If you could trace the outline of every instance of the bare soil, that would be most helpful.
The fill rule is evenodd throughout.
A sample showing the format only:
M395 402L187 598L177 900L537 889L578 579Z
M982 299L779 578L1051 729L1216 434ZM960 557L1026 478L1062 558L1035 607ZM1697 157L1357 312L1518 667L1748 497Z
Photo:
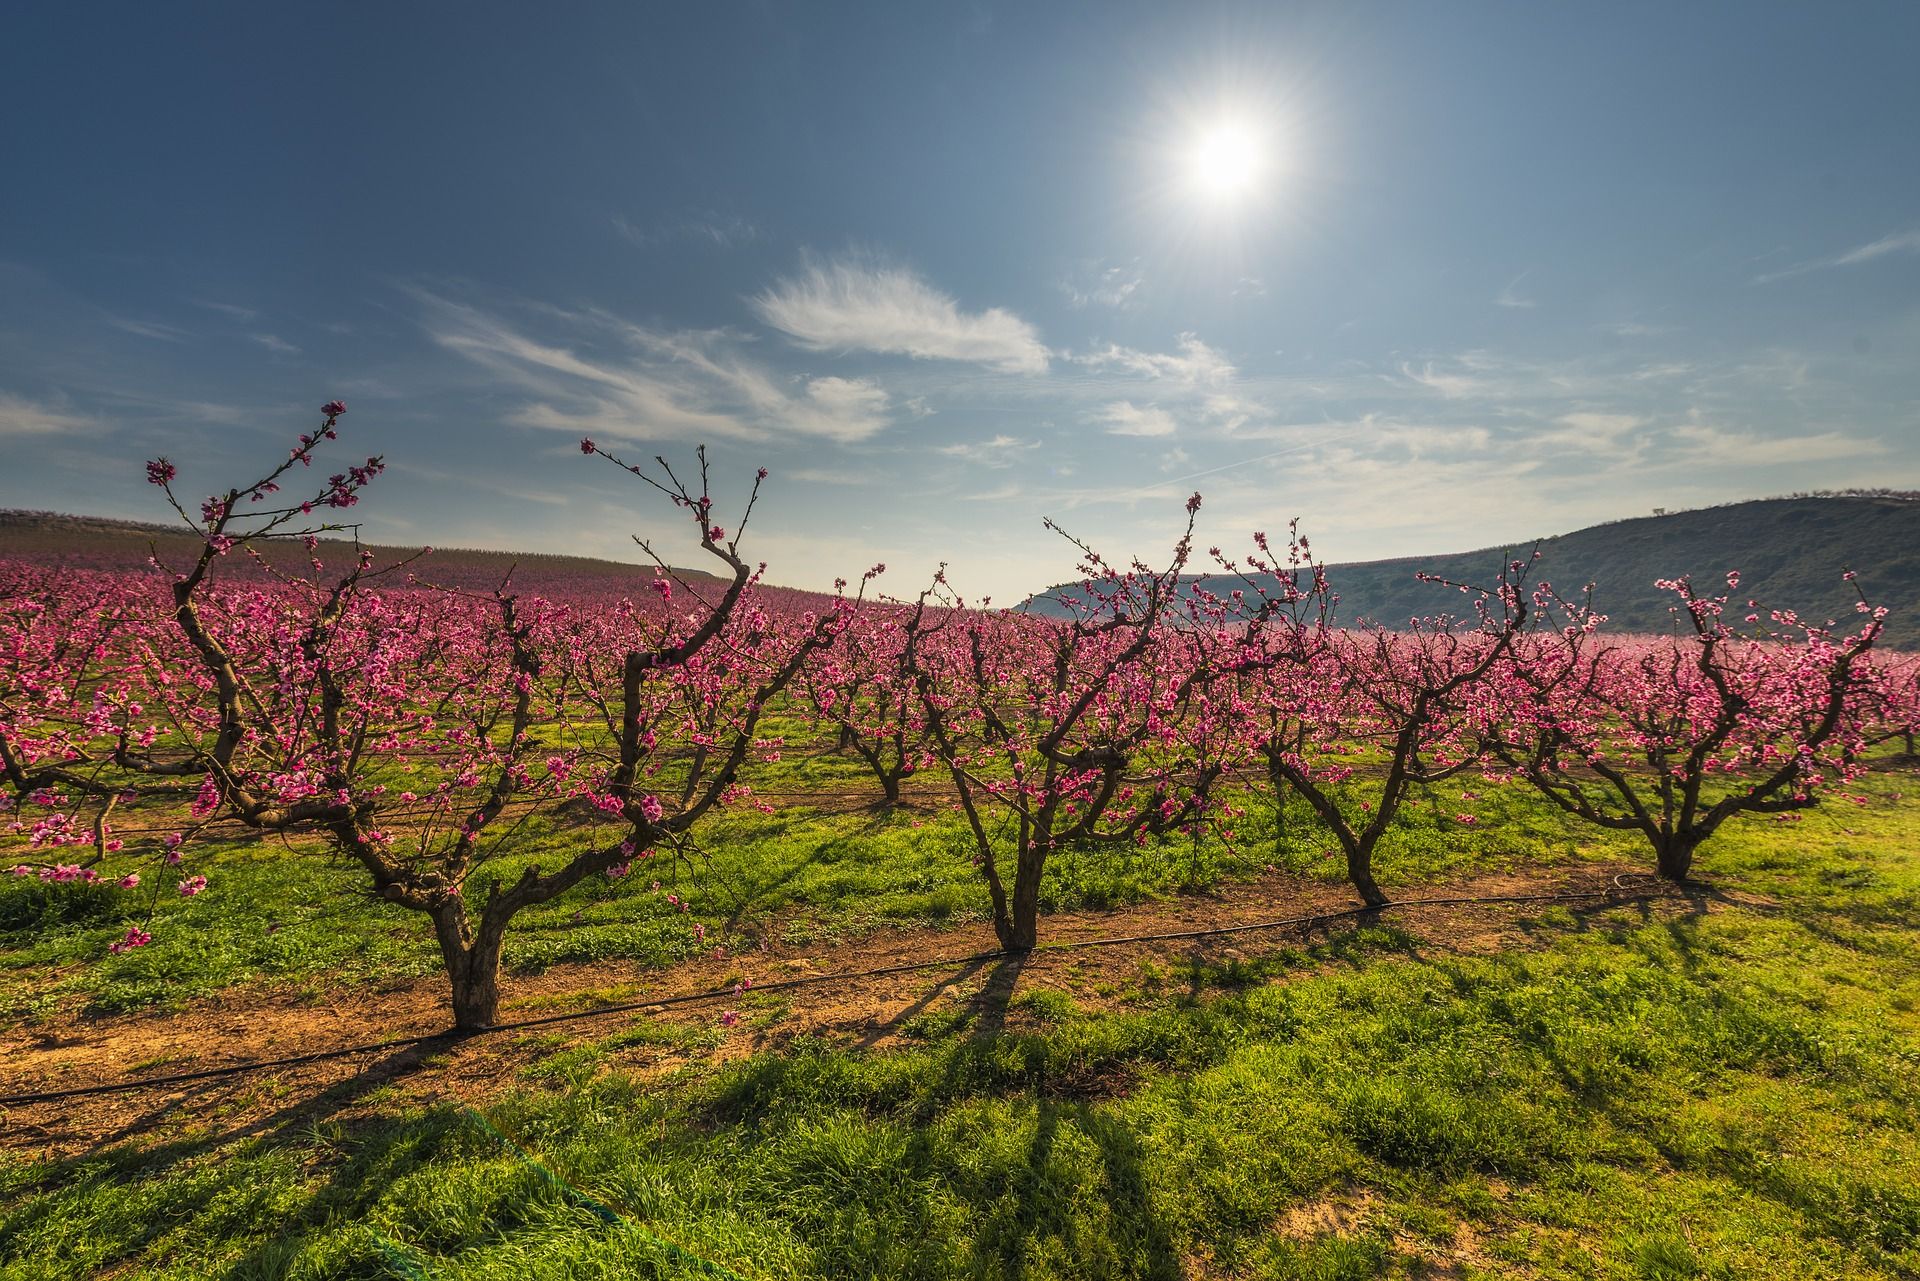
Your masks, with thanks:
M883 1048L899 1043L914 1018L953 1009L1011 1028L1043 1018L1017 997L1042 988L1066 993L1083 1009L1109 1009L1198 987L1190 962L1224 965L1336 939L1365 923L1372 914L1203 938L1084 946L1093 940L1247 925L1355 908L1347 888L1276 873L1251 883L1110 912L1059 914L1042 920L1043 948L1021 958L965 959L997 947L988 925L880 931L856 940L781 946L647 970L630 961L564 965L538 975L506 977L502 1018L508 1022L717 991L720 996L654 1011L632 1010L137 1091L0 1107L0 1151L73 1157L125 1142L219 1142L332 1120L350 1124L403 1107L443 1102L480 1103L527 1084L526 1070L561 1050L589 1046L652 1021L688 1032L609 1049L595 1062L644 1077L774 1049L803 1034L848 1047ZM439 1032L449 1024L443 980L409 979L382 985L299 990L246 986L173 1012L66 1018L0 1033L0 1094L13 1095L153 1077ZM1536 947L1567 930L1727 909L1732 896L1656 883L1635 868L1588 864L1538 868L1429 886L1374 918L1407 934L1414 955L1478 954ZM1574 894L1606 895L1582 900L1411 906L1414 899ZM773 993L729 991L742 978L764 986L817 977L823 979ZM925 970L834 980L852 972L936 961ZM1573 912L1549 925L1540 919L1553 907ZM722 1033L723 1013L731 1008L743 1017Z

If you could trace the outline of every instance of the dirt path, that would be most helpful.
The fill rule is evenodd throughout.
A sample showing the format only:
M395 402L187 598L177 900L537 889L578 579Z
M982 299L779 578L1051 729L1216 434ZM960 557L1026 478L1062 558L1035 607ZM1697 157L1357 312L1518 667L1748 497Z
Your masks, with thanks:
M22 1105L0 1111L0 1150L72 1156L119 1142L218 1141L441 1100L481 1101L525 1084L524 1070L560 1050L589 1046L651 1022L661 1034L605 1051L598 1060L645 1076L692 1062L738 1058L807 1035L850 1046L887 1047L916 1016L990 999L1009 1027L1022 1022L1016 994L1044 987L1067 993L1084 1009L1116 1008L1139 989L1144 963L1245 960L1338 937L1361 924L1349 919L1200 939L1039 951L1018 962L956 962L927 969L595 1018L128 1093ZM447 1023L444 981L420 978L374 988L335 988L304 1000L283 989L252 987L196 1002L182 1011L60 1021L0 1034L0 1095L57 1089L202 1069L440 1031ZM503 1016L508 1021L727 988L743 977L761 984L988 952L996 946L989 926L883 931L852 942L782 948L643 971L631 961L560 966L539 975L508 977ZM1467 954L1540 946L1542 915L1555 906L1577 910L1582 928L1587 918L1642 919L1715 909L1712 898L1654 889L1635 868L1571 864L1433 885L1406 894L1411 899L1615 891L1631 876L1630 901L1452 905L1389 911L1379 919L1411 936L1419 954ZM1347 889L1275 873L1255 882L1111 912L1062 914L1043 920L1044 944L1249 924L1352 908ZM744 1019L721 1034L721 1015L736 1006Z

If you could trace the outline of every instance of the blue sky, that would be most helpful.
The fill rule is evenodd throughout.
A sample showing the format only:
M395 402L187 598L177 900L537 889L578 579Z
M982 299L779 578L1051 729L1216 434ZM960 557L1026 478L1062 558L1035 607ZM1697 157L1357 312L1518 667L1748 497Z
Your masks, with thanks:
M1010 600L1070 571L1071 550L1040 528L1051 515L1113 554L1161 554L1193 489L1206 493L1201 542L1234 547L1296 515L1333 560L1463 549L1633 514L1807 488L1920 484L1920 7L1909 5L521 5L41 5L10 14L0 67L0 505L158 518L140 461L167 452L192 493L237 481L338 396L349 402L343 455L382 452L392 467L357 511L378 540L634 556L629 536L674 528L644 492L578 454L578 437L677 458L708 442L725 495L765 464L773 474L750 547L775 581L814 587L883 559L902 595L945 559L962 589ZM1196 158L1227 127L1247 153L1244 173L1196 173Z

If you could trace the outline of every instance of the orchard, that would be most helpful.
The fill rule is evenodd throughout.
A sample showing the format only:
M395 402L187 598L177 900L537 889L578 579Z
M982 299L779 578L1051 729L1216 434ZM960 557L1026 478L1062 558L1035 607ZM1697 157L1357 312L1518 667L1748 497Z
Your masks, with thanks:
M200 501L185 496L173 461L146 465L157 495L200 540L192 560L128 574L0 566L0 801L10 875L154 899L221 893L196 854L213 836L302 837L287 856L347 859L374 897L416 913L439 945L456 1028L480 1030L499 1020L501 952L518 914L588 883L698 856L702 828L729 808L763 804L745 775L796 746L762 728L774 709L809 726L814 743L863 762L877 807L900 804L903 784L965 820L961 857L976 869L1000 946L1015 954L1037 945L1048 860L1066 850L1127 850L1208 834L1231 845L1250 810L1301 798L1366 906L1386 905L1374 858L1413 790L1449 783L1532 791L1577 822L1638 835L1660 877L1686 881L1728 822L1789 819L1846 786L1873 745L1914 732L1914 663L1873 651L1886 611L1863 599L1847 626L1821 625L1741 595L1737 571L1708 586L1675 578L1671 634L1617 637L1578 593L1538 580L1533 559L1514 559L1493 582L1461 583L1458 615L1352 625L1339 618L1337 587L1296 530L1281 551L1259 532L1240 559L1212 551L1215 591L1193 584L1198 493L1163 561L1115 563L1070 535L1082 572L1067 618L970 604L945 577L897 598L881 591L883 565L831 597L771 589L743 549L765 470L738 512L716 507L704 451L680 471L664 457L633 463L586 439L582 463L629 473L639 499L675 509L686 531L619 600L505 578L489 590L435 584L430 551L382 565L358 545L348 516L383 470L379 456L315 480L346 407L333 401L281 462ZM517 840L534 815L572 817L568 848L525 862ZM136 919L110 950L149 946L149 923ZM711 574L683 575L667 559L695 552Z

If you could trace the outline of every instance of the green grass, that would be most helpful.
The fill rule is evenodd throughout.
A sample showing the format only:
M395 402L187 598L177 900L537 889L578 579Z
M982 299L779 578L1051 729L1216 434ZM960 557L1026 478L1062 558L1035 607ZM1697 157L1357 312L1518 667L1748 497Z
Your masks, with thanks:
M505 954L509 971L527 973L564 963L618 959L658 968L723 942L737 946L772 930L790 945L824 945L890 926L955 924L986 919L989 904L959 815L938 807L824 809L805 800L823 787L860 787L861 780L845 757L795 750L761 782L784 793L773 814L742 808L701 829L702 848L692 861L643 860L625 880L596 882L517 917ZM366 984L436 974L441 964L426 918L372 898L362 871L308 843L293 852L274 844L227 842L200 849L189 870L209 876L210 889L195 899L180 899L164 876L134 894L0 877L0 1021L43 1018L62 1008L107 1014L181 1002L253 982ZM1297 798L1277 824L1271 799L1249 796L1232 840L1169 838L1139 850L1061 850L1050 861L1042 911L1102 910L1257 876L1270 866L1335 882L1344 872L1328 837ZM1387 887L1416 885L1449 875L1589 857L1639 857L1630 844L1576 828L1518 787L1481 787L1471 803L1453 786L1417 794L1378 851L1379 874ZM517 855L493 863L487 875L510 878L530 861L559 859L581 837L561 822L532 820L520 831ZM132 919L147 919L154 943L113 957L107 949ZM1460 825L1459 812L1475 813L1479 826ZM684 913L667 901L671 893L690 905Z
M1397 928L1371 926L1312 947L1243 943L1235 960L1146 964L1103 1014L1058 991L1020 984L1003 1014L988 998L919 1015L902 1048L878 1053L813 1039L725 1065L708 1056L729 1034L711 1025L638 1022L588 1045L553 1049L524 1075L520 1093L484 1111L387 1108L351 1130L328 1121L226 1138L219 1117L191 1117L168 1137L70 1162L14 1161L0 1170L0 1262L6 1276L577 1278L655 1276L1360 1278L1421 1275L1420 1259L1458 1259L1465 1275L1588 1278L1901 1277L1920 1270L1920 826L1892 774L1873 781L1869 806L1834 805L1801 822L1734 825L1705 850L1702 869L1749 904L1670 920L1627 909L1542 912L1524 951L1463 958ZM715 882L821 932L851 932L977 910L936 825L905 816L827 820L808 842L784 818L742 817L713 851ZM1584 845L1516 791L1476 805L1486 828L1466 833L1437 803L1398 832L1397 876L1442 874L1512 861L1539 847L1555 857L1633 856L1631 845ZM575 909L608 938L677 917L629 882L539 921L555 937ZM1115 896L1177 890L1192 850L1171 846L1124 869ZM687 1060L670 1078L641 1082L614 1067L613 1051L639 1044ZM750 996L742 1013L775 1024L787 1005ZM56 941L105 927L80 921L51 930ZM1210 876L1239 874L1240 864L1217 852ZM257 893L264 912L277 882L267 866Z

